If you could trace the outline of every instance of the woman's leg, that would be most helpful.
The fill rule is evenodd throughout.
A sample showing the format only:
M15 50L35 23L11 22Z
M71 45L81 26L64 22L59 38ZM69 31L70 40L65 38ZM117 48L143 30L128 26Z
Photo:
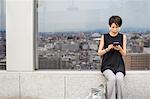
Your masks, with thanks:
M108 80L107 83L107 99L116 99L116 75L110 70L108 69L103 72L103 73L107 80Z
M116 75L117 87L116 85L117 91L117 99L123 99L123 84L124 74L121 72L117 72Z

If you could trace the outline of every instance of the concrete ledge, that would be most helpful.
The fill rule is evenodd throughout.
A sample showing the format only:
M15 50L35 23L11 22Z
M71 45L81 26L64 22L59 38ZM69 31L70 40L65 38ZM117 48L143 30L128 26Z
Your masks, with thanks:
M50 71L46 70L48 71L44 71L24 72L14 72L0 71L0 82L1 80L0 87L0 99L83 99L89 92L91 87L96 87L101 83L105 83L106 81L101 72L99 71ZM124 90L125 96L124 94L125 99L150 99L149 90L150 92L150 71L127 71L127 74L125 78L125 85Z
M37 97L34 99L64 99L61 97L64 97L64 87L65 89L64 85L65 85L64 83L65 79L64 81L64 76L62 75L52 75L48 73L22 73L20 74L21 80L20 79L21 87L21 97L28 97L26 96L33 97Z
M0 72L0 99L6 99L3 97L12 97L12 96L16 98L17 99L18 96L19 98L19 92L20 94L19 89L20 89L19 78L19 73L14 73L4 72Z

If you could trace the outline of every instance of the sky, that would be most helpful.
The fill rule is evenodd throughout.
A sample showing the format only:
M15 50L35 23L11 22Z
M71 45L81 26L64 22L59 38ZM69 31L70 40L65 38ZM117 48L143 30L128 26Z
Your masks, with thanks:
M6 11L5 8L5 0L0 0L0 31L3 30L1 31L5 30L6 26L5 23L6 25L5 21L6 23L5 18L6 18L5 11Z
M122 29L123 28L133 27L136 28L146 28L150 29L150 20L149 22L150 16L150 0L39 0L38 17L38 31L41 32L55 32L74 31L95 30L99 29L108 28L108 21L110 16L114 15L118 15L122 17L123 21ZM1 6L2 2L6 0L0 0L0 29L4 29L5 27L5 10L4 8L2 13L1 8L6 6Z
M118 15L122 17L123 21L122 29L123 28L133 27L138 28L149 28L150 24L149 20L150 16L150 0L39 0L38 17L38 31L41 32L54 32L73 31L92 30L94 30L104 28L108 28L108 21L110 16L114 15Z

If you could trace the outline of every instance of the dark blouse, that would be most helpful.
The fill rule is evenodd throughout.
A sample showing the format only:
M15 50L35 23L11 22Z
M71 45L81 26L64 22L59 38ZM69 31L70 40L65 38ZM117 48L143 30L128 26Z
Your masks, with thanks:
M120 52L116 50L112 49L111 50L104 54L102 59L102 63L101 70L103 72L107 69L109 69L113 71L115 75L117 72L122 72L125 76L126 72L125 74L125 66L124 61ZM114 36L112 36L108 33L109 34L104 34L104 49L107 48L109 44L113 44L113 42L119 42L119 44L122 48L123 46L123 34L119 33L117 34L119 35L112 37Z

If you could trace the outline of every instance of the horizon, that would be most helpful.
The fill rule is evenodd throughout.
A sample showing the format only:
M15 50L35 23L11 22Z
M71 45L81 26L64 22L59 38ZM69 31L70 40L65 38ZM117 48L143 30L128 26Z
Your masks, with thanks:
M120 32L131 33L131 32L140 33L150 33L150 29L144 28L138 28L134 27L136 28L130 27L126 28L122 28ZM105 33L109 31L108 28L98 28L100 29L90 30L80 30L66 31L56 31L54 32L48 31L42 33L57 33L58 32L59 33L60 32L64 32L62 33L67 32L67 33L70 32L98 32ZM41 33L43 32L39 31L39 33Z

